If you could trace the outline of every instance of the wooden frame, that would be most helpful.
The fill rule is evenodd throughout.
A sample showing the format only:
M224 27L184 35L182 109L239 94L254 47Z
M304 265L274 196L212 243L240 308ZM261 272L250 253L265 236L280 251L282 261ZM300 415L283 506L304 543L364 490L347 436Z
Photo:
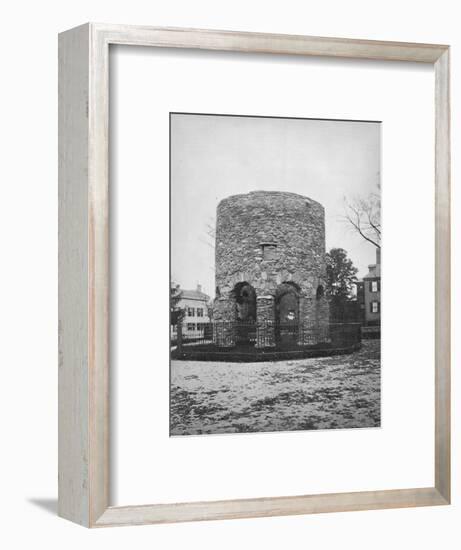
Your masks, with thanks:
M268 516L386 508L441 505L450 503L450 171L449 46L220 31L91 24L86 24L60 34L59 39L59 515L88 527ZM409 489L174 504L119 507L109 506L109 313L108 144L109 48L109 44L118 44L353 58L431 63L435 68L435 107L436 141L435 154L436 230L435 407L435 487Z

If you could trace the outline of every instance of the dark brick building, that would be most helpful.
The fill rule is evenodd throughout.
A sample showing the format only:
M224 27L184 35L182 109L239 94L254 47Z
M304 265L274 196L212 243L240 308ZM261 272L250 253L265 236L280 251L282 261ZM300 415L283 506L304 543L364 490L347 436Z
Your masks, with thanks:
M364 276L362 280L357 283L357 301L362 312L362 322L364 327L379 327L381 322L381 266L380 249L376 249L376 264L372 264L368 266L368 273Z
M381 316L381 272L380 249L376 249L376 264L368 265L368 273L363 277L364 291L364 311L365 325L379 325Z

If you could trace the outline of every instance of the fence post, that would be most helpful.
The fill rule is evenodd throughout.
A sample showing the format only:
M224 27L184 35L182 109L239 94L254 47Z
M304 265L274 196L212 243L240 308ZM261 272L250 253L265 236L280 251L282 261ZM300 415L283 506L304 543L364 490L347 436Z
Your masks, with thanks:
M183 351L182 350L182 323L180 322L178 322L177 327L177 347L179 352Z

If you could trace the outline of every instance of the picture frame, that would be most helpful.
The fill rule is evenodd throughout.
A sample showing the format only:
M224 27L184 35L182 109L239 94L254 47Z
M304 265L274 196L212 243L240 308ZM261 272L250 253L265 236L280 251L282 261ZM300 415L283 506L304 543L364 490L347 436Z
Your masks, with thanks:
M391 42L222 31L98 24L89 23L59 34L59 515L83 526L94 527L273 516L390 508L443 505L450 504L450 144L449 47L444 45ZM110 506L109 375L109 303L110 297L109 222L109 48L111 44L134 45L305 56L420 62L434 66L435 74L435 356L435 458L434 486L403 489L307 495L280 497L133 506Z

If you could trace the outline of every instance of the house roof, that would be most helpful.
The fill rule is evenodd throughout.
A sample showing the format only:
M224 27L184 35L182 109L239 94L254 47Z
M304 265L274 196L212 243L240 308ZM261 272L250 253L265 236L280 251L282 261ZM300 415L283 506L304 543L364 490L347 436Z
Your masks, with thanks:
M208 295L200 291L196 290L181 290L181 299L189 299L208 302L210 298Z
M381 266L380 264L375 264L377 265L369 265L368 267L369 271L368 272L363 278L363 280L368 279L380 278L381 274L380 270Z

